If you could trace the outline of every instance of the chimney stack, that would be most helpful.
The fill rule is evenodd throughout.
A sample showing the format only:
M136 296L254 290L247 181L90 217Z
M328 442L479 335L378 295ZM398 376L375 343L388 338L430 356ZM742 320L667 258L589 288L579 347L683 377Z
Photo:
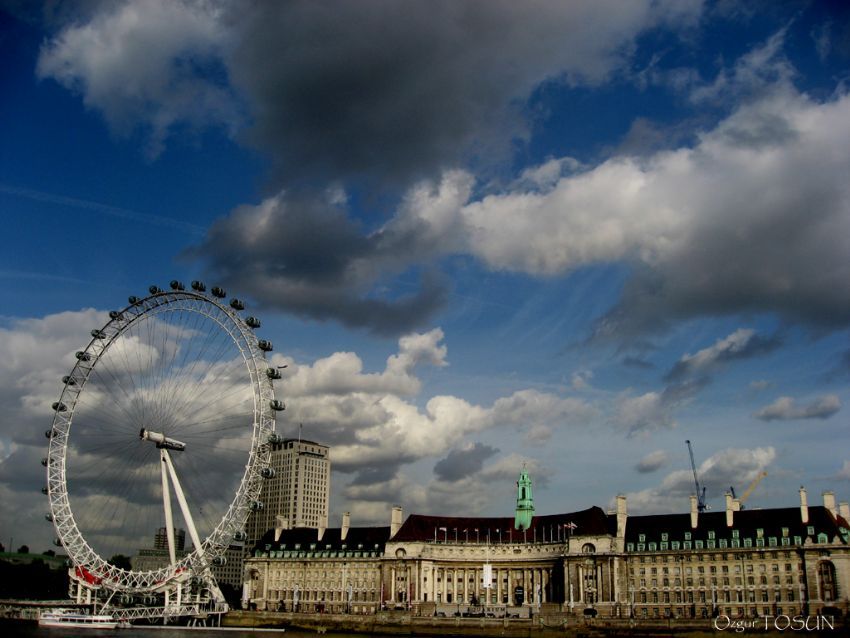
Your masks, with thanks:
M730 492L725 492L726 518L726 523L727 527L733 527L734 500Z
M690 495L690 509L691 525L692 529L696 529L698 525L698 509L697 504L698 500L696 495Z
M318 529L317 541L321 542L327 527L328 522L326 516L323 516L320 521Z
M289 529L289 523L287 518L283 516L275 516L274 538L275 542L279 541L281 534L283 530Z
M807 498L807 493L805 488L802 485L800 488L800 498L801 520L803 524L807 524L809 521L809 516Z
M823 492L823 499L824 507L831 513L833 517L837 517L838 513L836 506L836 501L834 492L828 491Z
M350 526L350 512L345 512L342 517L341 538L342 542L346 539Z
M398 506L393 506L391 515L390 538L394 537L402 526L403 516L403 511L402 507Z
M625 495L619 494L616 498L617 533L618 538L624 538L625 534L627 518L627 500Z
M850 505L847 501L839 503L839 514L845 521L850 522Z

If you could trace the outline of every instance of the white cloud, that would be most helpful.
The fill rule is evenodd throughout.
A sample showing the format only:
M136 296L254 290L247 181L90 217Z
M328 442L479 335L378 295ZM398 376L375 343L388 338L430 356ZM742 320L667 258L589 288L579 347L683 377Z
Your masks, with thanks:
M838 478L850 480L850 460L845 460L842 467L838 474Z
M288 365L282 371L283 379L281 384L283 395L290 397L325 395L345 395L355 393L365 393L369 394L384 393L405 396L415 395L419 392L421 384L413 372L417 365L424 363L439 367L447 365L446 358L447 347L441 343L444 335L442 329L436 328L426 333L406 335L399 339L399 353L389 356L384 372L363 374L362 360L353 352L337 352L310 365L300 365L288 358L275 354L273 365Z
M86 106L102 111L113 128L126 133L140 123L150 128L152 155L159 152L171 128L182 121L201 125L213 123L232 128L240 119L231 91L225 85L209 80L228 37L220 23L216 3L198 1L164 2L157 0L141 0L134 2L105 4L103 10L86 23L72 23L42 48L37 67L38 75L43 78L51 77L66 87L82 93Z
M837 395L825 395L814 399L807 404L798 406L794 398L785 396L779 398L771 404L764 407L755 413L755 417L764 421L781 420L818 419L826 419L831 417L841 409L841 403Z

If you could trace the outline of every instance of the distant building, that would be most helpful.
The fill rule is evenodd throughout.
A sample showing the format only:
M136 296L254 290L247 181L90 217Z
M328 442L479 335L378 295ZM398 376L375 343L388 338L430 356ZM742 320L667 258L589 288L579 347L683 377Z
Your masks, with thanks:
M155 535L154 549L163 550L168 550L167 529L166 527L160 527ZM178 528L173 529L175 544L175 549L182 552L185 548L185 530Z
M262 538L245 564L244 603L262 609L289 608L297 602L301 611L347 610L349 583L352 613L367 613L376 608L401 607L423 615L479 613L485 605L488 614L526 616L535 613L558 613L639 619L786 616L828 613L848 615L850 608L850 508L846 502L837 506L833 493L824 493L822 506L809 506L805 490L801 489L799 507L741 510L740 503L728 494L725 511L698 513L696 497L691 497L690 513L628 517L625 496L617 496L615 512L607 513L596 507L576 512L527 518L533 511L530 476L524 471L519 480L515 517L456 517L412 515L402 524L402 509L394 507L390 528L349 528L347 516L339 529L284 529L282 525Z
M250 513L246 529L249 546L253 546L266 532L282 522L283 528L327 528L328 522L331 464L328 447L312 441L297 439L285 439L281 442L272 444L270 467L274 468L275 477L264 480L260 497L264 509Z

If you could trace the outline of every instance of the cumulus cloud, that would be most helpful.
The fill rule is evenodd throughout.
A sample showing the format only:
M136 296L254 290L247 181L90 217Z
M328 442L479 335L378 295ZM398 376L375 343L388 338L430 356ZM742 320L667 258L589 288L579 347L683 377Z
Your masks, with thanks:
M850 460L844 461L841 469L838 473L838 477L843 479L850 480Z
M619 427L626 430L630 436L649 433L654 430L672 428L676 426L674 413L677 409L691 401L708 382L707 378L701 377L697 379L690 379L680 382L670 383L662 391L651 391L634 397L628 390L617 398L612 420Z
M229 37L220 20L215 4L197 1L177 2L160 2L156 0L142 0L138 2L106 3L85 22L73 21L42 47L36 71L41 78L53 78L65 87L80 93L87 107L99 110L116 131L126 134L141 125L149 132L149 151L153 156L159 153L172 129L179 124L194 126L217 125L233 131L243 118L238 102L221 71L221 58Z
M820 104L790 89L778 89L770 98L748 103L701 136L695 147L661 152L644 159L617 157L581 173L562 178L547 192L518 191L488 196L466 205L460 213L468 228L469 250L493 268L550 276L595 263L624 260L633 264L633 272L616 307L599 322L596 335L622 337L661 329L672 319L711 314L772 311L787 319L824 327L836 327L850 323L850 280L845 256L850 250L849 190L843 176L850 168L850 154L844 141L850 137L850 97L842 96Z
M728 449L717 452L703 462L697 469L701 482L705 487L709 499L720 497L728 490L728 486L736 484L742 485L750 483L776 459L776 451L772 446L752 449ZM694 493L693 474L689 468L668 473L658 486L627 494L630 511L642 514L679 512L689 511L688 496Z
M656 471L668 463L668 454L663 450L657 450L646 455L636 464L635 469L640 473L650 473Z
M817 419L827 419L836 414L841 408L841 403L837 395L825 395L814 399L805 405L798 405L794 398L785 396L779 398L771 404L764 407L755 413L755 417L763 421L784 420Z

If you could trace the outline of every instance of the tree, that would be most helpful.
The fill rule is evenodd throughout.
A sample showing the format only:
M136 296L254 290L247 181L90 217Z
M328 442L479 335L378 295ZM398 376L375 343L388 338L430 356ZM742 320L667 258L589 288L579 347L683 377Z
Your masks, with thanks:
M42 553L42 555L51 557L55 557L56 556L56 552L52 549L48 549Z
M132 570L130 559L128 556L121 554L115 554L107 561L111 564L119 568L127 570Z
M29 554L29 547L26 545L22 545L17 549L17 553L22 554Z

